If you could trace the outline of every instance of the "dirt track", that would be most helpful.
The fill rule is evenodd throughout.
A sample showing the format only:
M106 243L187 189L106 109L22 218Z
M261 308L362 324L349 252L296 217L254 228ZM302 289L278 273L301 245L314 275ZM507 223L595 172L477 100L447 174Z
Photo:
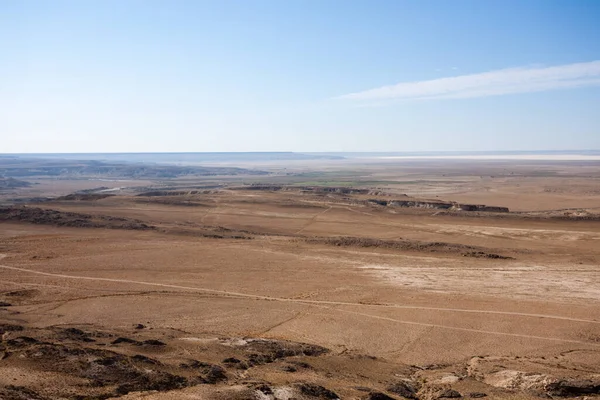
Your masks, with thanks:
M204 292L229 296L269 301L296 303L316 305L326 308L325 305L350 306L355 306L365 308L391 308L454 312L460 312L490 314L515 315L537 318L544 318L580 322L600 324L600 321L589 320L539 314L516 313L492 311L457 309L426 307L379 304L372 305L368 304L330 301L308 300L303 300L275 297L255 295L250 294L185 286L119 279L99 278L48 273L1 265L1 268L42 275L61 278L120 283L162 287ZM562 339L557 338L500 332L489 331L424 323L394 319L354 311L335 309L335 311L346 313L351 313L369 318L376 318L404 324L471 332L495 335L500 335L545 340L571 343L590 344L589 342ZM600 344L591 343L595 346L600 346Z

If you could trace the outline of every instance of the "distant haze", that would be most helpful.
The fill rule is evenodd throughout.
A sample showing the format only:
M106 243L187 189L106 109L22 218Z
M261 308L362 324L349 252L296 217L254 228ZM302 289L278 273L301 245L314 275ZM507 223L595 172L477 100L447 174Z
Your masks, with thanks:
M349 162L378 162L433 160L510 160L533 161L600 161L600 150L590 150L588 151L505 151L487 152L483 151L461 152L327 152L308 153L286 152L216 152L192 153L43 153L0 154L0 158L32 158L66 160L77 160L119 162L194 165L201 164L205 165L216 164L238 165L257 164L275 164L284 165L289 163L326 162L331 164Z

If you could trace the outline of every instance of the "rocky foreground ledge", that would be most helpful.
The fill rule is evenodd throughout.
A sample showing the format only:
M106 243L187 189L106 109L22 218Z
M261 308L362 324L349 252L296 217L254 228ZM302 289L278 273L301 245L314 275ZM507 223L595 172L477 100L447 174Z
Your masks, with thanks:
M399 399L428 400L452 398L527 399L546 398L566 398L591 399L600 396L600 375L592 371L600 353L589 351L587 358L591 364L569 362L570 352L552 357L530 358L479 356L454 365L435 365L411 366L352 352L337 354L323 347L310 344L263 338L236 338L203 334L199 335L138 324L129 329L115 330L70 326L31 328L12 322L0 323L0 398L5 400L94 399L168 399L181 398L282 400L301 399L363 399L376 400ZM11 306L6 301L2 312L6 313Z

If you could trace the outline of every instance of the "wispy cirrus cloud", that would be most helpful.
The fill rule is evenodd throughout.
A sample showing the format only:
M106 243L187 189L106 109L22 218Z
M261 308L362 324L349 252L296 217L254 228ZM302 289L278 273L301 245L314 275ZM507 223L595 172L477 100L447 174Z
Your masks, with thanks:
M548 67L527 67L504 69L481 73L421 81L406 82L339 96L336 99L364 102L394 100L426 99L448 99L471 98L544 91L560 89L593 86L600 85L600 61L596 61Z

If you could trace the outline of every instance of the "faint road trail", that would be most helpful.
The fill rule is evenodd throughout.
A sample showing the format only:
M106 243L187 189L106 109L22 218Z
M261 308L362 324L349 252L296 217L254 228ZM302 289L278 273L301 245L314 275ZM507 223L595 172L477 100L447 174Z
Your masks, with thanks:
M333 206L329 206L329 208L328 208L323 211L318 213L311 218L301 229L294 233L298 234L305 230L308 227L315 222L318 217L329 211L333 208Z
M100 282L109 282L133 284L195 291L250 299L314 305L340 312L403 324L437 328L468 332L533 339L583 344L600 348L600 344L568 339L511 333L450 326L395 319L354 311L333 308L327 306L353 306L378 308L414 309L447 312L456 312L489 314L530 317L572 321L594 324L600 324L600 321L564 317L551 315L496 311L460 309L400 305L390 304L369 304L335 301L294 299L257 295L212 289L132 280L82 276L50 273L3 265L0 268L51 277L68 279L85 280Z

